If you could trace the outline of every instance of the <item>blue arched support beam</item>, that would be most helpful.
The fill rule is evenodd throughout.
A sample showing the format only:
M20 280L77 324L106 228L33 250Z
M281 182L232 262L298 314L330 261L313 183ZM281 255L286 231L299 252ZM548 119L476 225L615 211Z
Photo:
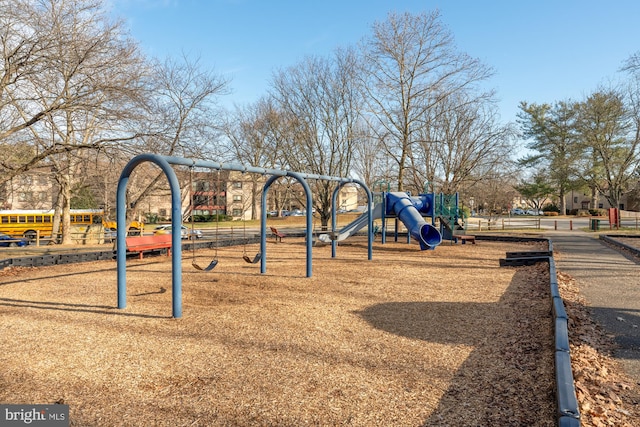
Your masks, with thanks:
M126 165L121 174L117 189L116 206L117 232L116 236L117 252L117 271L118 309L126 309L126 207L126 188L130 176L135 167L144 162L151 162L159 166L166 176L170 185L171 195L171 215L173 232L172 237L172 316L178 318L182 316L182 271L181 267L182 247L180 230L182 218L181 209L180 186L176 174L166 157L153 154L142 154L134 158Z
M296 179L303 187L306 197L306 257L307 261L306 268L306 277L312 277L312 255L313 243L312 238L313 218L312 193L310 188L303 175L295 172L287 171L286 175ZM261 240L260 244L261 258L261 274L266 274L266 222L267 216L266 209L262 209L261 222ZM267 194L270 187L281 176L271 176L265 183L262 193L262 206L267 206Z
M368 260L372 260L373 232L373 219L372 215L373 201L373 197L372 193L366 185L360 180L353 179L351 182L357 184L363 188L367 195L368 233ZM336 213L337 199L341 188L350 182L340 182L332 194L332 231L337 230L337 217ZM337 242L333 239L331 243L332 247L332 257L335 258L336 254Z

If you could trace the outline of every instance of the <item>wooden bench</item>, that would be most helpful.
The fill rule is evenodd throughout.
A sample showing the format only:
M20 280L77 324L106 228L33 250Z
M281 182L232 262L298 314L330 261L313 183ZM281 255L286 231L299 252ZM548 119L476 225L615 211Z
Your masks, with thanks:
M462 244L466 244L467 241L473 244L475 244L475 236L469 235L454 235L455 238L457 243L458 238L460 241L461 239Z
M142 236L128 237L126 239L127 252L135 253L139 253L139 259L143 259L144 252L148 252L161 251L167 248L167 256L171 255L172 238L172 234L163 234L159 235Z
M273 227L270 227L272 234L275 238L277 243L278 239L282 242L282 238L286 236L285 235L278 231L277 228Z

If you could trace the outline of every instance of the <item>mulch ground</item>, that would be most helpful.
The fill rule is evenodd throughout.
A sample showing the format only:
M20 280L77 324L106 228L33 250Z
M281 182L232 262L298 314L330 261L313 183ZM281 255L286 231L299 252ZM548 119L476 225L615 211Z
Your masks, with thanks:
M219 265L209 274L192 269L190 254L183 253L183 318L171 319L171 262L164 256L127 261L127 309L116 310L116 263L107 261L30 269L17 268L0 271L0 312L3 336L0 346L0 403L68 403L72 425L85 426L258 426L341 425L364 426L556 426L553 366L553 334L550 310L548 269L544 265L500 269L498 261L507 251L540 250L534 245L480 242L476 245L442 245L433 251L419 251L417 246L400 243L375 244L373 261L366 260L366 244L357 240L338 247L338 257L332 260L330 246L314 248L313 277L305 278L305 252L302 240L287 238L284 243L268 243L267 274L259 275L259 266L243 262L241 246L218 250ZM195 261L205 266L214 256L214 251L198 251Z

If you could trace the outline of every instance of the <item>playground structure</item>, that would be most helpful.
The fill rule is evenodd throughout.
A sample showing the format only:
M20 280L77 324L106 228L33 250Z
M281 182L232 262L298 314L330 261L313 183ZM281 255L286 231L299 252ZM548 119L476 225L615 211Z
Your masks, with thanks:
M407 192L382 192L374 193L375 204L371 213L373 219L381 219L382 243L386 243L386 231L389 218L403 223L407 230L407 241L409 242L412 237L417 240L422 250L432 250L441 243L443 239L456 241L456 231L464 229L460 222L457 194L451 195L428 193L411 196ZM332 232L320 235L319 240L332 244L334 257L336 243L345 240L356 233L367 225L368 212L362 215L338 231L336 229L336 214L332 211ZM399 228L396 222L394 238L397 242ZM332 206L335 206L335 192ZM429 218L431 223L426 222L425 218ZM435 226L438 221L439 229Z
M224 170L270 175L263 186L261 204L264 208L267 204L267 196L270 186L281 177L289 176L297 180L303 188L306 198L306 277L312 277L313 219L312 192L306 180L312 179L338 182L332 196L332 230L336 230L336 216L337 196L342 186L351 183L358 184L367 194L366 212L338 233L333 232L319 236L319 240L332 243L332 257L336 256L337 242L346 239L367 225L368 260L372 260L372 250L374 229L373 224L374 217L383 219L383 244L385 237L386 218L395 217L408 228L407 241L412 237L418 241L422 250L433 249L442 241L443 231L449 238L454 238L452 225L457 223L457 194L455 198L455 208L445 215L442 202L438 206L435 202L434 194L422 194L416 197L400 192L392 192L382 193L382 201L373 208L373 194L366 185L359 179L311 174L283 170L262 168L233 163L223 163L197 159L191 159L146 153L136 156L126 165L121 174L117 189L116 204L116 215L117 225L116 244L118 248L126 248L126 190L130 175L139 164L146 162L152 162L161 169L167 178L171 194L171 213L172 233L171 237L172 269L172 315L176 318L182 317L182 244L180 231L182 224L180 185L172 166ZM117 265L118 309L126 309L126 251L118 250L116 255ZM265 275L267 256L266 235L267 210L262 208L260 226L260 250L252 260L244 252L245 261L253 263L260 261L260 272ZM205 267L200 267L193 261L193 267L203 271L211 271L217 264L217 256ZM434 227L436 216L440 219L441 231ZM425 222L424 217L431 217L432 225ZM445 233L448 228L452 233Z
M261 206L266 206L268 189L277 179L287 176L294 178L302 185L306 198L306 277L312 277L313 224L312 193L306 179L336 181L338 184L334 192L334 197L342 186L351 183L359 184L367 194L367 199L368 251L368 260L372 259L373 228L372 207L372 193L364 183L358 179L311 174L283 170L254 167L235 163L224 163L153 154L148 153L139 155L130 160L121 173L117 189L116 202L116 217L117 225L116 244L118 248L126 248L126 189L130 176L137 166L145 162L152 162L161 169L167 178L171 194L171 210L172 234L171 249L172 255L172 314L174 318L182 317L182 244L180 230L182 223L180 185L172 165L208 169L237 171L245 173L256 173L270 176L265 183L262 192ZM126 309L126 251L118 250L116 255L117 265L118 309ZM266 226L267 212L262 208L260 234L260 274L266 273Z

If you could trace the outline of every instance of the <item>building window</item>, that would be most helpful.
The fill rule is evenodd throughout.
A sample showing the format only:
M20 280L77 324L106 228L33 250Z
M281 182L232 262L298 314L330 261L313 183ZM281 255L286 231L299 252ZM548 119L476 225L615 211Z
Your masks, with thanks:
M23 202L27 202L32 200L33 196L31 192L20 192L18 195L19 201Z
M242 187L242 182L240 181L235 181L236 182L233 182L232 186L234 187L232 188L241 189Z
M576 196L574 196L574 203L576 203L577 205L578 201L578 197Z
M232 214L235 217L242 217L243 213L243 210L241 209L233 209Z
M233 198L233 202L242 202L242 195L234 195Z

